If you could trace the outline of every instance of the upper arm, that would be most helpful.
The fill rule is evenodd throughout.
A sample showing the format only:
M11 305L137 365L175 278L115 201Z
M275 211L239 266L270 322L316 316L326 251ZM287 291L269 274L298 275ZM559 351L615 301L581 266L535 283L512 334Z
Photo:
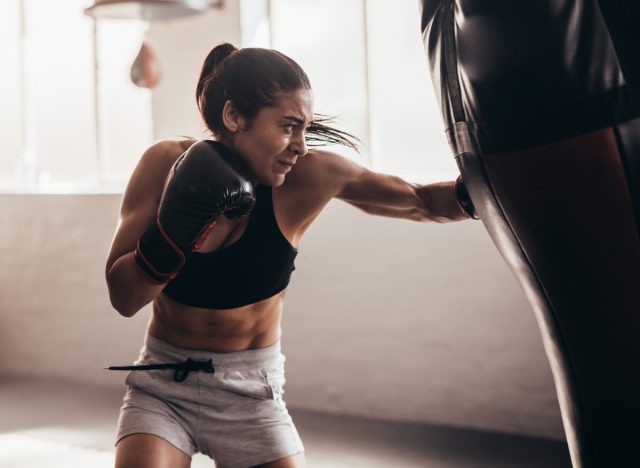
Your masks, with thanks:
M115 261L123 255L134 250L138 240L147 228L154 222L166 178L174 162L182 152L182 147L176 142L160 142L147 149L140 159L130 179L124 192L121 204L118 223L108 256L106 266L107 273Z
M415 186L396 176L375 172L342 158L335 162L340 183L339 191L335 194L337 198L373 214L386 214L383 209L393 209L404 210L418 208L420 200L416 193Z
M332 152L315 150L312 154L306 156L304 176L304 183L309 187L316 187L315 192L321 192L326 199L335 198L342 200L371 214L412 219L419 219L422 211L422 202L416 191L416 186L409 183L398 177L386 174L378 173Z
M333 152L313 149L303 159L298 162L298 166L288 177L286 182L290 185L295 185L316 193L320 194L321 198L328 200L335 197L346 200L353 196L357 197L359 192L358 185L365 180L371 171Z

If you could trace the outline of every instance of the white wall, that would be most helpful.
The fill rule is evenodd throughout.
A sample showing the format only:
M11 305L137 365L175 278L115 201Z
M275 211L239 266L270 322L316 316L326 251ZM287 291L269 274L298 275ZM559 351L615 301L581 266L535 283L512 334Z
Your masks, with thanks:
M369 216L341 202L332 202L303 239L285 306L283 349L288 359L287 395L289 406L407 421L429 422L562 438L561 422L550 373L534 317L519 288L479 222L424 224ZM119 202L118 195L0 195L2 268L0 274L0 368L3 374L25 374L60 377L112 386L122 386L124 374L101 370L106 365L131 363L139 350L149 312L148 307L131 319L122 318L110 307L104 277L104 263L115 225Z
M450 224L426 224L369 216L341 202L334 202L308 233L299 256L299 267L287 298L284 343L290 367L299 379L289 390L291 403L311 408L410 421L431 422L518 432L545 436L562 437L561 421L551 375L533 314L519 286L493 245L481 223L472 221Z

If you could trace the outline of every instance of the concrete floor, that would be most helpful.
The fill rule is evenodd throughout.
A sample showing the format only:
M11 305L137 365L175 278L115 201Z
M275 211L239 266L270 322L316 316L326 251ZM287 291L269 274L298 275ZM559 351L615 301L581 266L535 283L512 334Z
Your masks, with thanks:
M571 466L565 442L534 439L482 432L421 425L385 422L360 418L327 415L292 408L291 413L306 446L308 465L312 468L368 467L491 468L567 468ZM25 380L5 377L0 385L0 468L112 467L114 459L113 438L122 392L86 386L78 387L70 382ZM213 461L201 455L193 457L192 468L214 467Z

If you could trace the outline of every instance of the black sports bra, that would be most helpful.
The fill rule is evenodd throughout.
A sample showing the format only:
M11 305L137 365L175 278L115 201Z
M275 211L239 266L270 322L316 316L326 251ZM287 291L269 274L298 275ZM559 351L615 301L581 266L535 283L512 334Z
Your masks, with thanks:
M294 261L297 251L284 236L278 226L273 209L272 188L268 186L258 185L256 189L256 203L250 215L248 224L242 236L235 243L212 252L206 253L194 252L188 259L180 273L166 285L163 291L167 296L178 302L189 306L212 309L229 309L255 303L273 296L285 289L295 268Z

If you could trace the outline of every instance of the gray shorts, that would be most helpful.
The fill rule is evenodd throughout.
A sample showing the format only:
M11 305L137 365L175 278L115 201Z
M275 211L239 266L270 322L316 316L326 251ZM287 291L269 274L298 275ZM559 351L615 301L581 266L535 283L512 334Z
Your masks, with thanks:
M212 359L215 373L190 372L184 381L176 382L172 369L136 371L130 372L125 380L128 387L118 421L117 442L127 435L142 433L157 435L169 442L189 456L200 452L214 459L218 468L254 466L294 455L305 450L283 400L284 372L285 357L280 350L280 342L267 348L228 353L219 353L175 347L147 334L144 345L135 364L174 363L191 359L204 361Z

